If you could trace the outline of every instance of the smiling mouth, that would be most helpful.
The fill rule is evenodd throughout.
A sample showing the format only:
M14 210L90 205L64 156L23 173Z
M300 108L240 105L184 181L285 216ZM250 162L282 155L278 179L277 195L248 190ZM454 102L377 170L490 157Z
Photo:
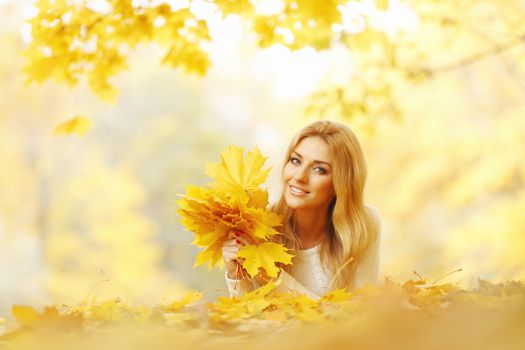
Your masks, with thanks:
M304 195L310 193L299 188L292 185L289 185L289 186L291 193L299 195Z

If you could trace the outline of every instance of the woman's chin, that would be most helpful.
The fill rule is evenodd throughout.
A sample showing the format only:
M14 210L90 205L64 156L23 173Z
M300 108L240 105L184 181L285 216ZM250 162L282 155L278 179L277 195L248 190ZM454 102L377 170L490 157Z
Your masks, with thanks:
M290 198L287 196L285 196L285 201L288 207L292 209L298 209L303 207L304 205L304 203L302 199L299 199L294 197Z

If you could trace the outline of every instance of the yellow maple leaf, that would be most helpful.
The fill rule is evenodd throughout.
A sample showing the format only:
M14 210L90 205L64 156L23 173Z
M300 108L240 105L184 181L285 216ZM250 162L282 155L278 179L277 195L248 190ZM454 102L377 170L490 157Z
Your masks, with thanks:
M91 121L87 118L82 116L76 116L64 122L59 124L54 128L53 132L55 135L59 135L76 134L81 136L85 135L92 125Z
M405 282L402 286L407 295L415 294L419 292L422 287L426 284L426 280L422 279L418 280L410 280Z
M26 326L30 326L36 324L39 320L39 315L37 311L33 307L24 305L12 305L12 314L22 325Z
M38 313L33 307L21 305L12 305L12 313L15 318L22 326L34 328L49 329L53 328L58 330L67 331L81 328L85 318L80 313L75 311L64 314L61 314L55 306L51 306L45 307L42 313Z
M249 236L258 244L267 241L270 237L280 233L275 229L282 225L282 216L268 209L268 192L258 187L265 181L269 169L262 170L265 159L256 148L249 153L243 162L243 149L232 145L221 152L221 163L215 164L207 164L207 173L216 180L206 187L186 186L186 193L177 203L181 208L177 211L181 216L181 222L185 228L191 231L195 234L194 244L205 249L199 253L194 266L198 266L208 262L210 270L215 265L223 266L222 251L222 246L227 239L230 231L240 231ZM264 256L266 262L271 260L271 256ZM271 248L268 252L275 254L276 250ZM276 256L283 259L282 254ZM266 254L263 249L260 254ZM280 252L285 252L283 247Z
M173 301L173 302L167 305L162 307L163 310L169 312L173 312L181 310L183 308L188 305L201 299L202 299L203 293L201 292L191 291L187 293L179 300Z
M105 301L99 304L92 305L90 309L91 313L91 319L101 321L114 321L120 319L122 315L122 310L119 298L109 300Z
M319 305L318 301L312 300L307 296L302 294L295 297L294 310L294 315L296 319L308 322L313 322L322 323L325 321L319 309Z
M249 233L253 237L262 239L267 240L271 236L278 234L274 227L281 226L282 219L281 215L276 213L270 212L264 209L258 209L246 208L245 214L250 224L249 231L244 231Z
M222 246L226 238L221 238L223 239L218 239L204 250L198 254L195 262L194 267L196 267L209 262L209 269L216 265L222 268L224 266L224 262L222 258Z
M275 282L270 282L250 292L244 294L239 297L228 298L226 297L218 297L215 303L209 304L209 307L212 312L212 317L218 319L235 319L248 318L256 316L260 316L262 311L271 305L272 301L267 296L280 284L280 280Z
M344 289L337 289L335 290L330 292L324 295L320 300L322 302L330 302L334 303L346 301L351 299L355 296L348 292Z
M270 168L262 169L266 159L260 152L257 147L248 153L245 162L243 162L243 148L235 146L230 146L221 152L221 163L210 163L206 164L206 174L213 178L216 182L212 185L218 189L229 190L238 190L239 187L246 191L258 191L260 186L267 178Z
M249 199L248 204L249 207L259 208L263 209L267 207L268 203L268 192L263 190L256 190L248 192Z
M263 319L280 323L283 323L288 321L288 317L286 312L282 310L278 309L274 310L273 310L266 312L262 315Z
M293 255L289 254L286 247L282 244L270 242L264 242L257 245L248 245L241 248L237 254L237 256L245 259L242 264L242 265L246 270L249 275L253 277L259 273L259 268L263 268L270 277L277 277L279 269L274 263L279 262L285 264L291 264Z
M276 287L280 285L281 281L276 281L270 282L242 296L242 299L247 300L251 300L263 297L265 297L273 291Z
M314 300L303 294L298 295L294 293L273 293L269 298L274 306L276 310L280 310L293 319L309 322L317 322L319 323L324 322L323 316L319 307L320 305L319 301Z

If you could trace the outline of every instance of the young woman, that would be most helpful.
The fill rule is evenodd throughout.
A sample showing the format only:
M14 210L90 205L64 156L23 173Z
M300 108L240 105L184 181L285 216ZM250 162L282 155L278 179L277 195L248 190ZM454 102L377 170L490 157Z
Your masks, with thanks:
M292 139L286 154L285 162L282 172L283 188L280 200L271 208L285 217L282 235L277 235L275 240L286 245L295 256L291 266L283 266L278 277L280 281L278 290L305 294L315 299L336 288L344 288L353 289L364 285L377 283L379 268L379 249L381 226L381 221L376 209L365 205L363 195L366 176L366 166L362 150L354 133L345 125L328 121L319 121L306 126ZM263 276L250 281L247 277L238 278L239 262L235 256L242 245L250 244L249 238L239 232L231 232L230 239L223 246L222 252L227 270L226 279L231 296L238 296L257 287L268 280Z

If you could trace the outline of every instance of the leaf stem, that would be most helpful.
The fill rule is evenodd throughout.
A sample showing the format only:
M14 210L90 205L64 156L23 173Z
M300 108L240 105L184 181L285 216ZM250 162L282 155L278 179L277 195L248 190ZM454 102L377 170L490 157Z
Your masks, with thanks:
M462 271L462 268L460 268L456 270L448 273L443 276L439 278L431 284L433 285L440 280L454 273Z

